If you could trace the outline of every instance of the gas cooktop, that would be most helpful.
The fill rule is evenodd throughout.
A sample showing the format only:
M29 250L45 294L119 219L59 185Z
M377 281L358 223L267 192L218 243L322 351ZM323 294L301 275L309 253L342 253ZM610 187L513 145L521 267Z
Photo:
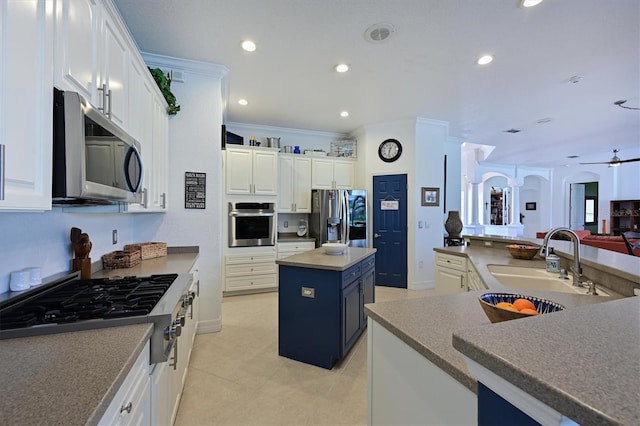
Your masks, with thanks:
M143 277L127 277L115 279L96 279L71 281L52 290L32 297L20 303L0 309L0 330L20 328L48 324L60 324L95 319L106 319L148 315L169 288L178 275L174 274L166 274Z

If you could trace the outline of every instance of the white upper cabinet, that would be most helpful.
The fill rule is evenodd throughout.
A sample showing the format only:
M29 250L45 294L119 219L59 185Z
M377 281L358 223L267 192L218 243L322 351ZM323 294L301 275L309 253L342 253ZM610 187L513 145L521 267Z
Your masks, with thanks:
M279 171L280 175L278 209L280 213L311 213L311 158L295 155L279 154Z
M102 40L100 74L98 85L98 94L103 100L98 99L98 107L113 121L120 125L123 129L128 130L128 86L128 59L129 51L124 39L114 21L107 13L101 13Z
M62 90L77 91L95 107L128 132L133 122L129 116L129 80L130 56L136 58L134 44L130 41L124 26L113 17L114 9L110 2L99 0L56 0L56 57L54 79L56 86Z
M226 172L225 170L226 190L227 194L246 195L277 195L278 187L278 158L277 151L270 149L261 149L231 148L227 145L226 152Z
M98 51L99 8L94 0L56 0L56 38L55 73L54 82L59 89L64 90L76 91L94 105L97 105Z
M53 1L21 0L5 0L0 7L0 155L0 211L31 210L51 210L52 152L53 64Z
M153 169L150 177L152 180L151 186L149 208L155 211L163 212L167 210L168 184L168 157L169 141L168 137L169 131L169 117L167 111L167 105L164 100L156 96L153 101L153 126L152 130L153 136L153 157L152 161Z
M329 158L313 158L312 163L312 185L313 189L353 189L355 178L355 169L354 162L350 160L336 160Z

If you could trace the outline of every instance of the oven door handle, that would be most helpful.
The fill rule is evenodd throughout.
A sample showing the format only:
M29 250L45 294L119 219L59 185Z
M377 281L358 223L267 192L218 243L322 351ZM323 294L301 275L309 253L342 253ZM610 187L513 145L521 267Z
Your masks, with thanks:
M271 217L275 215L276 214L271 212L269 213L242 213L233 211L229 213L230 218L231 217Z

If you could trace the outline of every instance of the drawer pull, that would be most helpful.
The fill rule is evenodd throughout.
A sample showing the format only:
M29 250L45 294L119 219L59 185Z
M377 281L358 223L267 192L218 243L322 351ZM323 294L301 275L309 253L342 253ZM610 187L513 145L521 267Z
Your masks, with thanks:
M126 406L122 406L120 412L121 413L125 412L125 411L130 414L132 409L132 402L129 402Z

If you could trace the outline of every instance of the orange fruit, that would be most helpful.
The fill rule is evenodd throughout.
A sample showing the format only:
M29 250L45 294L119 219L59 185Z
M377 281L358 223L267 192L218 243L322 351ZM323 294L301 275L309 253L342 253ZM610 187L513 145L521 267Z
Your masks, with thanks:
M537 315L539 314L535 309L525 308L524 308L519 311L521 313L532 315Z
M520 299L516 299L513 303L513 306L516 310L521 311L526 308L532 310L536 310L536 308L534 304L530 301L526 299L518 298Z
M518 312L518 310L514 308L514 307L511 303L505 302L500 302L495 305L495 306L499 308L511 311Z

